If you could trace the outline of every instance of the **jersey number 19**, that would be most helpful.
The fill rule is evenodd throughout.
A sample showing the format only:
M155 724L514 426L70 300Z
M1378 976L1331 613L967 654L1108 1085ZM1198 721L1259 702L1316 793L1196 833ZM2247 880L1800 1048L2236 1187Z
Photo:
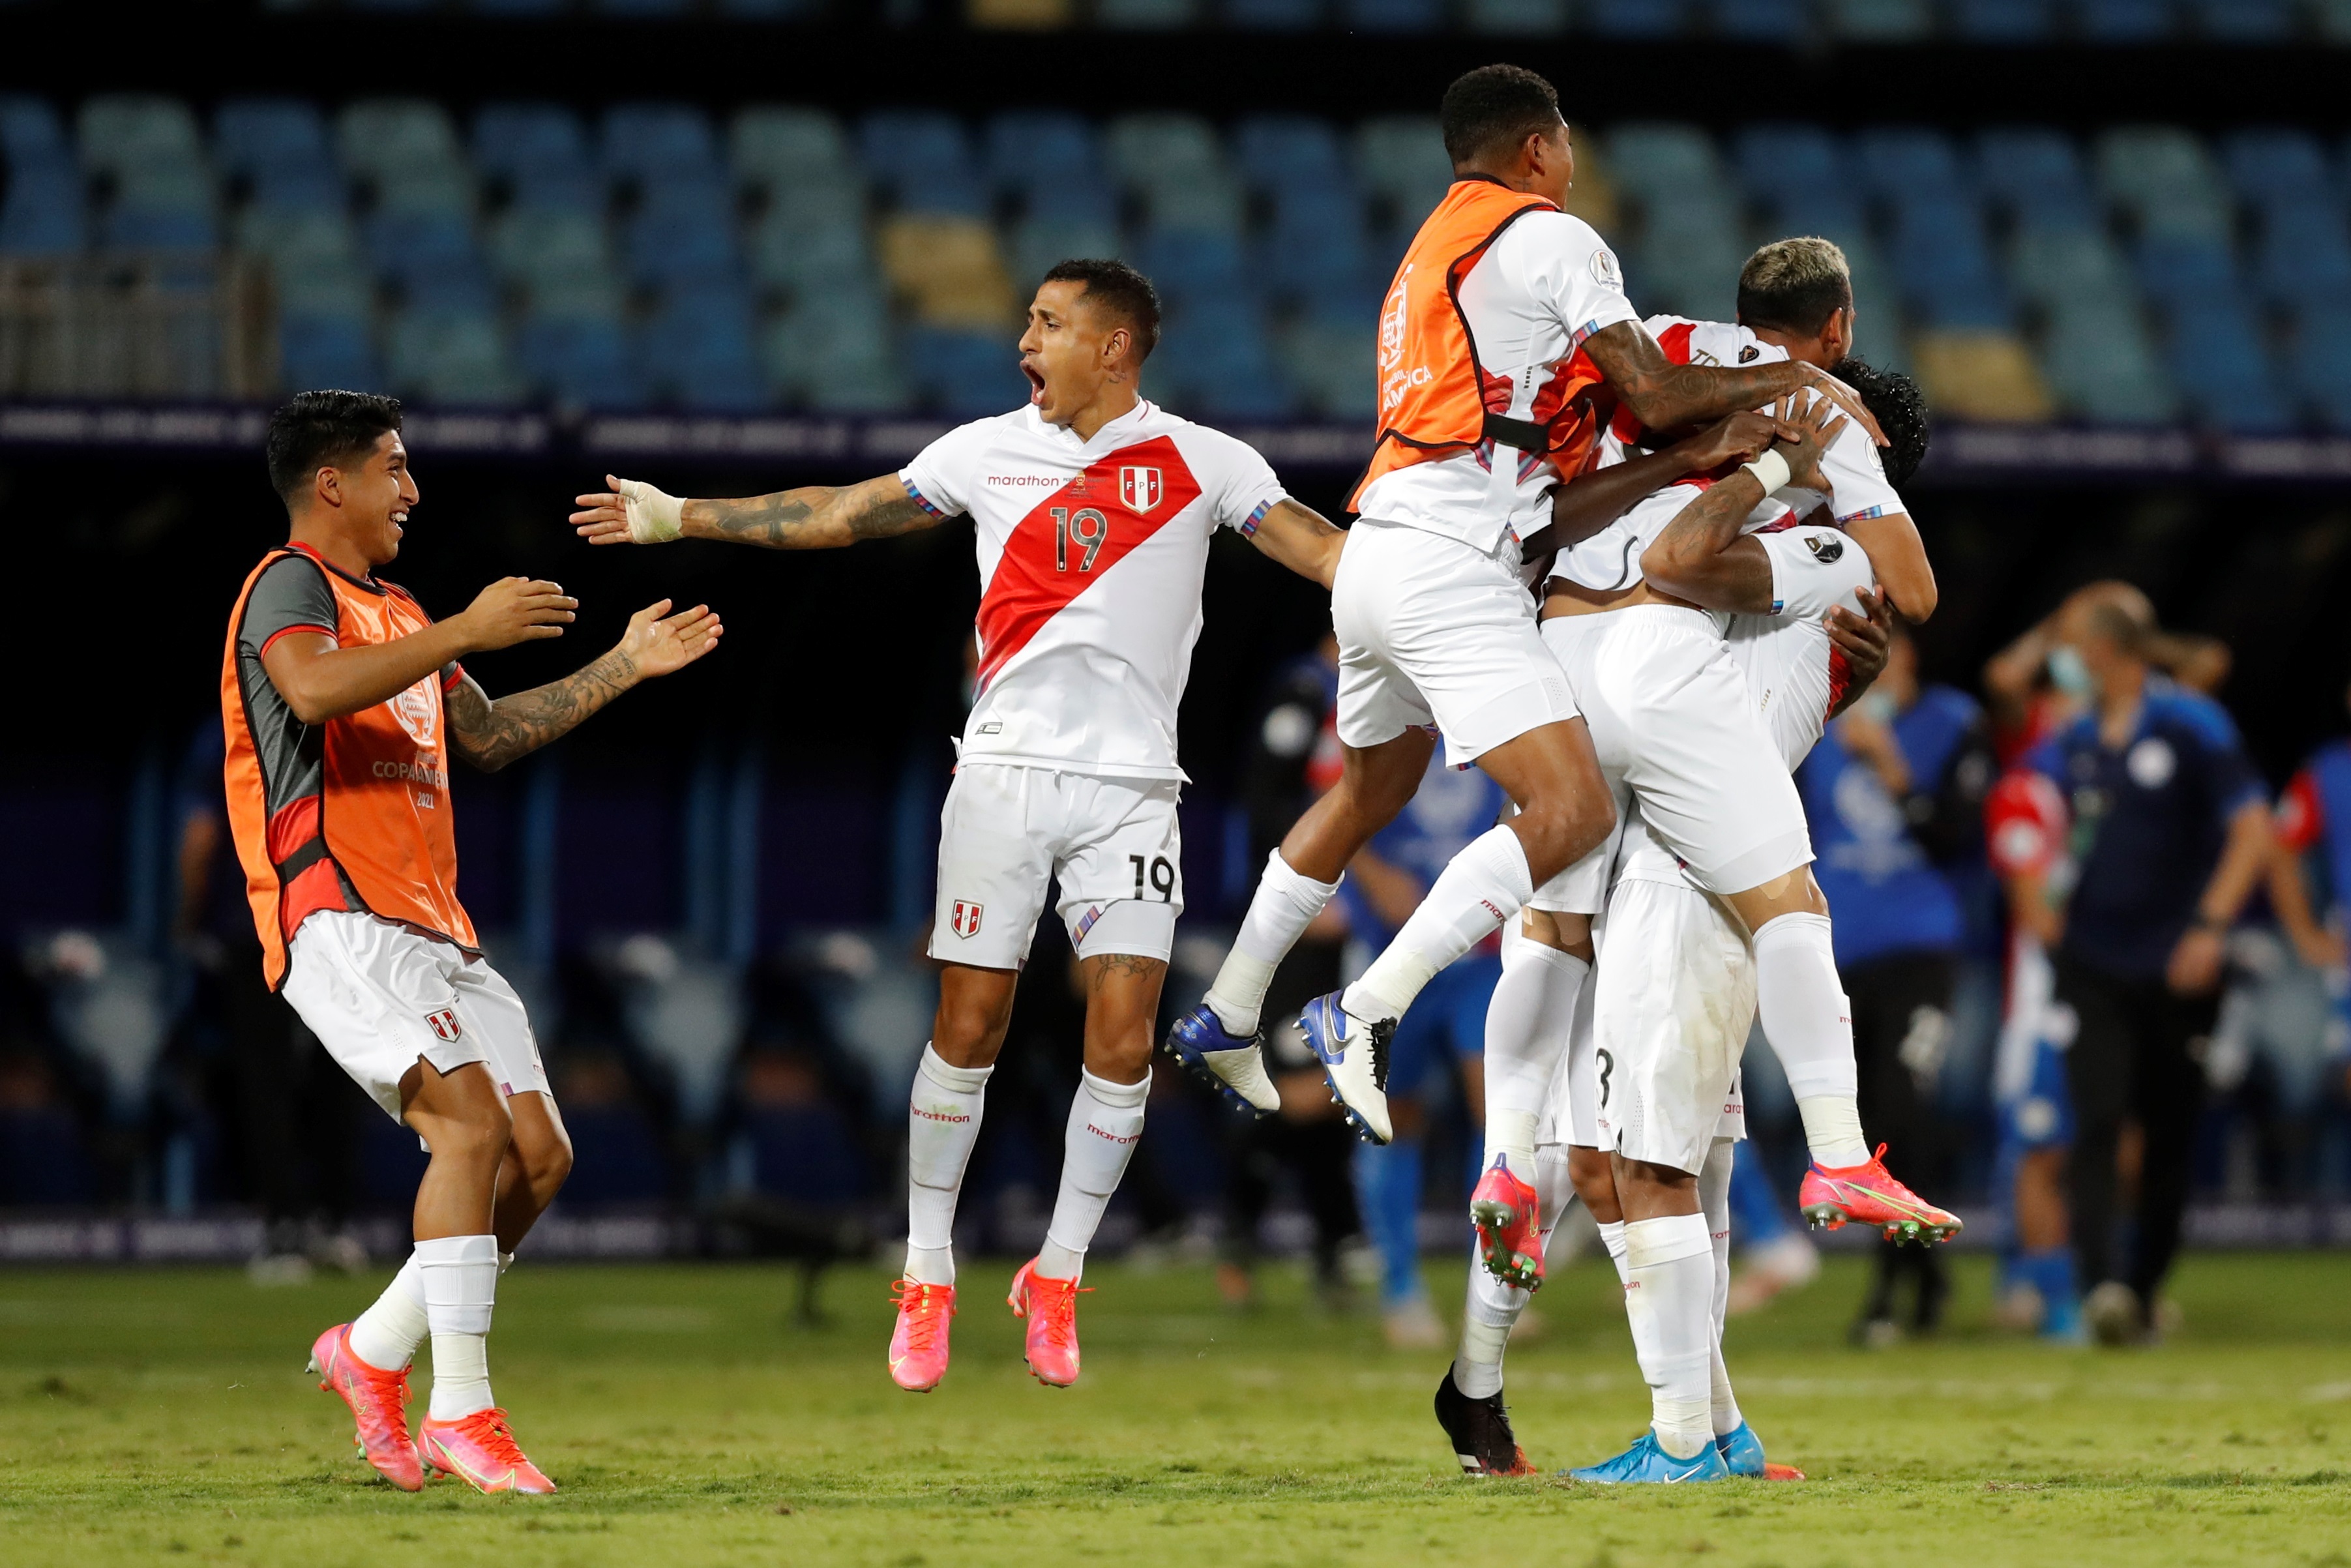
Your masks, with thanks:
M1092 507L1080 508L1073 513L1069 507L1050 508L1056 526L1056 567L1061 572L1069 570L1072 542L1083 550L1077 570L1090 572L1109 532L1109 522L1103 513Z

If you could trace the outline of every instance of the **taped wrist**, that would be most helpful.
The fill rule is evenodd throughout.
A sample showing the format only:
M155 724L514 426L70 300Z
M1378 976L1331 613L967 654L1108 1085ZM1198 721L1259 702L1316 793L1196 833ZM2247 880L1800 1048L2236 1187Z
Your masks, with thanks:
M1769 449L1753 461L1741 465L1743 470L1757 478L1767 497L1788 484L1792 476L1792 468L1786 457L1778 449Z
M643 544L674 541L682 536L682 501L645 482L622 480L618 486L624 502L632 542Z

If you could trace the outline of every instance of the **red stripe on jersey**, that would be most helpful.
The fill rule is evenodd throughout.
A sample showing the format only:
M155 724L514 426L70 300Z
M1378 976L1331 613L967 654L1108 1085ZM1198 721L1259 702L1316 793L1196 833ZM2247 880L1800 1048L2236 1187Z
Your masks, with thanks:
M1833 643L1830 650L1829 665L1830 691L1823 716L1824 720L1835 715L1850 685L1853 674L1849 660L1843 650Z
M1161 436L1108 454L1040 503L1011 531L979 606L976 625L980 648L979 682L981 688L1058 613L1201 495L1201 488L1171 438Z
M272 862L281 864L291 858L296 852L320 835L321 802L319 796L314 794L298 798L279 809L269 820L266 832L266 852Z

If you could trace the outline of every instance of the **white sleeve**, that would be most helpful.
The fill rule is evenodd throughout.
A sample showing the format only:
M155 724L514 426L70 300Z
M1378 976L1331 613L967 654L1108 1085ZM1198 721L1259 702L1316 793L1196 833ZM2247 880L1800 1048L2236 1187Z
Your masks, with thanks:
M1235 437L1224 436L1217 443L1217 484L1210 498L1210 515L1215 526L1233 528L1246 536L1252 535L1267 512L1287 497L1287 492L1270 465L1255 448Z
M1562 213L1536 213L1522 221L1530 229L1530 277L1537 284L1539 294L1552 305L1573 342L1577 345L1594 333L1616 323L1641 319L1625 294L1622 272L1616 257L1593 229L1583 220Z
M1907 506L1886 476L1877 446L1862 426L1850 419L1822 456L1822 469L1834 489L1833 514L1840 523L1907 512ZM1791 486L1778 494L1802 517L1822 503L1818 493Z
M938 437L921 451L897 475L913 499L941 517L959 516L968 509L971 487L993 420L986 420L962 425Z
M1762 545L1772 568L1773 615L1782 621L1817 621L1837 604L1860 612L1856 591L1874 583L1874 570L1862 546L1834 528L1816 525L1798 527L1753 535Z

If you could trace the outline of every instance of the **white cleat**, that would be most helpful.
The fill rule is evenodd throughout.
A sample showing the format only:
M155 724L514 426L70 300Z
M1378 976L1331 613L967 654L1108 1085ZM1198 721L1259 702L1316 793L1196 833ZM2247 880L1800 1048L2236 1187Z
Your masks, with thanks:
M1261 1116L1280 1109L1280 1093L1265 1070L1259 1037L1245 1039L1229 1034L1211 1007L1205 1002L1175 1020L1162 1048L1228 1103Z

